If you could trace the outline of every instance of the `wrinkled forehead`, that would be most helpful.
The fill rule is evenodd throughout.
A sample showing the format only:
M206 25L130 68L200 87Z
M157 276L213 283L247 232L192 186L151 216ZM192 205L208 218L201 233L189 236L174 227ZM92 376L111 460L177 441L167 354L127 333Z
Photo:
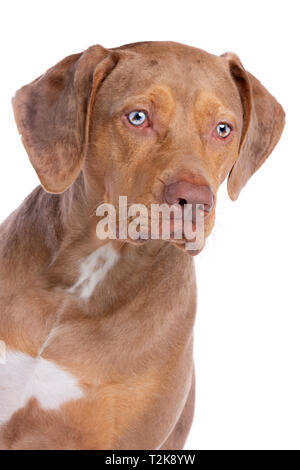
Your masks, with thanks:
M103 93L110 95L110 103L117 103L123 100L133 100L137 97L146 96L156 89L170 90L170 94L173 99L185 106L204 96L215 97L217 101L238 114L241 112L241 103L238 91L234 81L230 74L226 59L208 53L202 50L174 43L154 42L134 44L115 49L119 56L119 62L109 77L105 80Z

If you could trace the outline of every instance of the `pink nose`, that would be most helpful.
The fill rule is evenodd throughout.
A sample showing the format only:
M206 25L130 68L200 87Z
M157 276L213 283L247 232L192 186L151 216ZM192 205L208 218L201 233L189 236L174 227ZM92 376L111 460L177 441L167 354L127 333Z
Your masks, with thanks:
M214 197L213 193L211 189L208 185L197 185L187 182L183 180L179 180L168 184L165 186L164 195L165 202L170 204L174 204L178 203L181 205L187 204L191 204L195 206L199 204L203 205L205 213L207 214L211 212L214 202Z

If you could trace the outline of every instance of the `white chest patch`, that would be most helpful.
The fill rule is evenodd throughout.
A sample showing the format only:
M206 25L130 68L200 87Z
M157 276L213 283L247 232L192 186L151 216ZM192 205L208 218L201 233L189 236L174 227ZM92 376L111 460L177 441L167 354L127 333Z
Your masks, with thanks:
M6 363L0 365L0 424L8 421L14 412L25 406L30 398L36 398L39 402L40 406L45 409L57 409L63 404L71 400L82 398L84 394L75 377L52 362L39 357L33 358L27 354L15 351L7 351L6 356Z
M74 292L78 290L81 298L88 299L92 294L96 286L103 281L109 270L115 265L119 258L119 254L113 249L110 243L109 243L99 248L82 261L80 265L80 275L78 280L70 290L69 288L69 292Z

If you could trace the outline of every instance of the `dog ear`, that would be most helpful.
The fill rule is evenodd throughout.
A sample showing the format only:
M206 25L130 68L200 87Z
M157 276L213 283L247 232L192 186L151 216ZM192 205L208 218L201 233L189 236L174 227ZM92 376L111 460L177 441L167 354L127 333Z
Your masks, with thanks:
M18 90L12 101L17 126L25 148L43 186L46 191L53 193L60 193L67 189L77 178L81 169L87 148L90 119L96 92L100 84L116 64L117 60L116 56L100 46L96 45L79 54L69 56L57 64L36 80Z
M285 122L285 114L283 108L258 80L244 69L238 57L232 53L226 53L221 57L225 57L228 62L231 75L235 82L239 92L243 108L243 115L244 122L238 158L231 170L228 179L227 186L229 195L232 200L236 200L241 190L253 174L264 162L271 153L278 142L282 133Z

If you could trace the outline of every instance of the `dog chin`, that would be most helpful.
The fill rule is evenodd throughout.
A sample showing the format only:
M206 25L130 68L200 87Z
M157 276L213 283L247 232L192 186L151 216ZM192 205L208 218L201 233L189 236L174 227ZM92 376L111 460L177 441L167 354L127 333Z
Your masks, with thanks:
M195 256L199 254L203 249L205 245L205 240L199 249L195 249L193 250L188 248L190 242L183 241L177 242L179 241L170 241L170 243L176 247L178 249L185 252L186 253L191 256Z

